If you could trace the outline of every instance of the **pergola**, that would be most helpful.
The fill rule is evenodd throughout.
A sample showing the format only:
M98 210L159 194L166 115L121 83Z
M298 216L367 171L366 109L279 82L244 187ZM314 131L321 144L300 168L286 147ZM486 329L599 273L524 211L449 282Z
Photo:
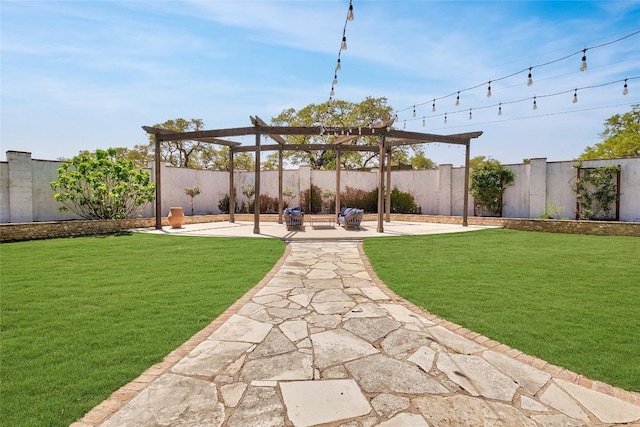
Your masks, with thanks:
M167 141L189 140L224 145L230 147L229 169L230 174L229 209L229 222L235 222L234 154L242 152L255 152L255 201L260 199L260 160L262 151L278 151L279 209L278 221L282 224L283 206L283 151L336 150L336 215L340 208L340 156L342 152L354 151L379 152L378 207L377 232L384 232L384 214L390 222L390 202L391 192L388 187L391 181L391 155L393 147L427 143L445 143L465 146L465 158L464 201L462 225L468 226L468 204L470 145L471 139L481 136L483 131L449 135L430 134L391 129L392 120L384 120L369 126L357 127L326 127L320 126L304 127L270 126L257 117L251 117L252 127L207 130L177 133L165 129L146 126L141 127L147 132L153 135L155 146L155 180L156 184L155 229L162 229L161 218L161 143ZM291 144L286 142L282 135L334 136L333 142L320 144ZM377 136L379 140L378 145L355 145L346 143L366 136ZM255 135L255 146L244 146L237 142L228 140L223 138ZM258 205L254 211L254 234L260 234L260 209ZM276 144L261 144L262 135L270 137Z

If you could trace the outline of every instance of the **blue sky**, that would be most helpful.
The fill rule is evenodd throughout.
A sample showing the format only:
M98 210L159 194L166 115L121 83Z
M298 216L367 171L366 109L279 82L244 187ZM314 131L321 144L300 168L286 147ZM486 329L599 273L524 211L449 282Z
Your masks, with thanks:
M1 150L32 151L33 158L50 159L75 156L80 150L122 146L131 148L148 140L141 127L180 117L202 119L207 129L249 126L249 115L258 115L267 121L287 108L299 108L328 100L349 0L242 1L1 1ZM588 145L597 143L606 117L628 111L640 98L640 34L587 52L588 71L579 71L581 53L542 67L536 67L593 46L608 43L640 30L640 1L562 2L371 1L353 0L355 19L347 24L348 49L342 53L335 98L358 102L368 96L385 97L398 112L397 128L430 133L448 134L481 130L485 133L472 144L472 156L483 155L508 163L519 163L525 158L547 157L550 161L575 159ZM463 149L441 145L425 145L425 154L438 163L463 164ZM526 86L527 72L492 83L492 98L486 98L486 82L532 67L534 85ZM459 106L455 106L455 95L436 101L436 113L431 113L433 99L461 91ZM572 103L574 88L598 87L578 90L578 103ZM623 82L627 77L630 94L622 96ZM503 102L503 114L498 117L496 104ZM534 95L539 109L531 109Z

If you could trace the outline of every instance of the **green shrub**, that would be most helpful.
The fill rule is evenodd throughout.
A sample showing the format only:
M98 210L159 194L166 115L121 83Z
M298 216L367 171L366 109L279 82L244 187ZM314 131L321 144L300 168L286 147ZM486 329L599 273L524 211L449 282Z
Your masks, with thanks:
M320 213L322 209L322 200L321 193L320 189L316 186L312 185L310 189L306 190L302 193L301 203L301 207L304 213L312 214L315 213Z
M486 208L491 216L502 216L502 196L506 188L514 183L515 177L514 173L500 164L497 160L490 159L483 162L473 169L470 177L471 181L470 192L475 199L476 205L481 208Z

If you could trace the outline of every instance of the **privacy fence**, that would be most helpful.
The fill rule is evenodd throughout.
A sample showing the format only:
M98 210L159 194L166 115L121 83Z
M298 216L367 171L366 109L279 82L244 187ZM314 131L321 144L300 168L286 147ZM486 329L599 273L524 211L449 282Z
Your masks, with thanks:
M504 192L502 217L527 219L547 217L559 219L575 219L578 199L576 178L610 164L619 166L619 173L612 179L615 198L606 214L611 219L628 222L640 222L640 158L632 158L578 162L574 161L549 162L543 157L520 164L505 165L516 174L515 183ZM58 161L32 159L29 152L6 151L7 162L0 162L0 223L39 222L78 219L73 213L58 211L59 205L53 198L50 182L57 178L57 169L62 164ZM464 168L441 164L436 170L393 170L390 186L413 196L423 215L438 216L462 216L463 209ZM186 188L199 187L202 193L194 198L194 215L215 215L221 213L220 206L229 192L229 172L186 169L162 166L162 215L166 216L170 207L181 206L188 216L191 212L191 199L185 192ZM288 196L286 201L290 206L302 204L303 195L314 186L321 190L335 190L336 171L316 171L306 166L293 170L285 170L283 174L283 188ZM348 187L364 191L371 191L377 189L378 169L370 171L342 171L340 180L342 192ZM243 190L254 185L254 171L236 171L234 177L237 204L241 207L252 200L243 194ZM261 176L261 192L263 197L278 198L278 171L262 171ZM154 217L154 207L150 204L141 215L146 218ZM468 215L475 216L474 204L470 202ZM149 169L153 178L153 170Z

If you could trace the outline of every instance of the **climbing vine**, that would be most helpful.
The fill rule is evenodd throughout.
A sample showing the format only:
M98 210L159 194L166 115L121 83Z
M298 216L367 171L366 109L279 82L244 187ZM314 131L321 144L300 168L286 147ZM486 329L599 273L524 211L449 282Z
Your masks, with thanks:
M579 164L573 167L579 170L574 189L577 196L577 218L586 220L595 219L614 219L615 213L612 215L618 195L617 186L617 176L621 169L619 165L613 165L591 168L583 168Z

